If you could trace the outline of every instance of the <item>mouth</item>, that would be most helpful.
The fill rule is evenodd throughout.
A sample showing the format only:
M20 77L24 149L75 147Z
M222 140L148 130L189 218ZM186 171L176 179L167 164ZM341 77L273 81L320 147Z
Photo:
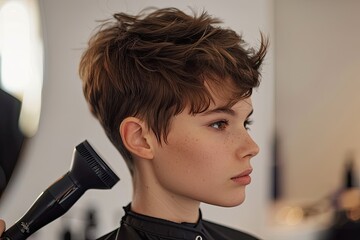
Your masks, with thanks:
M248 169L239 174L231 178L232 181L238 184L243 185L247 185L251 183L251 178L250 174L252 173L252 169Z

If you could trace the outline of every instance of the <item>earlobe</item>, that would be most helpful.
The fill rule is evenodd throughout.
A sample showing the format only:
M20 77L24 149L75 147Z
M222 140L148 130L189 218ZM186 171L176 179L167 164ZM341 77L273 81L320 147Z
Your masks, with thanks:
M129 117L124 119L120 125L120 129L119 129L122 140L125 146L132 154L145 159L153 159L153 151L150 143L149 142L149 131L143 122L137 118L133 117Z

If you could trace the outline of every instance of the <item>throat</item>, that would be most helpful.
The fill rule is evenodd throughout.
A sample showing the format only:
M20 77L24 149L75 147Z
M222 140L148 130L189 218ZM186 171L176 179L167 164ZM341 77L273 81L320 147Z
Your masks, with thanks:
M200 202L178 196L170 195L162 193L155 191L148 187L145 191L134 191L133 199L131 206L131 210L139 214L166 220L173 222L180 223L197 223L200 217L199 208Z
M142 161L135 169L133 177L133 194L131 206L131 210L136 213L177 223L197 223L199 219L200 213L199 208L200 204L199 200L195 200L184 194L175 193L174 189L169 189L169 187L163 186L154 173L154 168L151 164L151 161Z

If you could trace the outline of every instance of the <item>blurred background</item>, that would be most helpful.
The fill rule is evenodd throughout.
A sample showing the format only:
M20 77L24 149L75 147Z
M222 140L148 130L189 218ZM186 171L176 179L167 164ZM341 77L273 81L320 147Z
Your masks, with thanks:
M231 209L202 205L204 218L253 233L263 239L272 240L290 239L325 240L338 239L359 239L360 195L358 188L360 142L359 79L360 59L359 0L340 1L334 0L241 0L211 1L141 0L137 1L113 0L0 0L0 197L0 216L10 226L25 213L40 193L69 169L73 150L76 145L87 139L102 157L110 164L121 180L112 190L89 190L64 216L48 225L33 235L31 239L92 239L118 227L123 212L122 207L130 201L132 192L130 175L120 155L108 140L99 124L90 114L82 94L81 83L77 71L80 57L99 20L108 19L113 13L122 11L135 14L147 6L166 7L177 7L190 13L189 7L199 12L205 10L224 21L224 26L229 27L242 34L250 46L259 47L260 30L270 38L271 46L262 70L262 84L253 94L254 109L254 125L250 131L262 151L252 162L254 169L252 184L247 189L247 199L241 206ZM345 237L342 232L354 234Z

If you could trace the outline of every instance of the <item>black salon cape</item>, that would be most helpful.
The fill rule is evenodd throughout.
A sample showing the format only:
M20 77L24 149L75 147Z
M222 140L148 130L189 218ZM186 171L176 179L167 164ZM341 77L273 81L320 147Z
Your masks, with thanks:
M126 207L124 207L125 215L122 219L120 228L113 231L98 239L99 240L257 240L259 239L242 232L207 221L201 219L201 211L200 214L199 220L196 224L182 223L176 223L135 213L130 210L130 204Z

